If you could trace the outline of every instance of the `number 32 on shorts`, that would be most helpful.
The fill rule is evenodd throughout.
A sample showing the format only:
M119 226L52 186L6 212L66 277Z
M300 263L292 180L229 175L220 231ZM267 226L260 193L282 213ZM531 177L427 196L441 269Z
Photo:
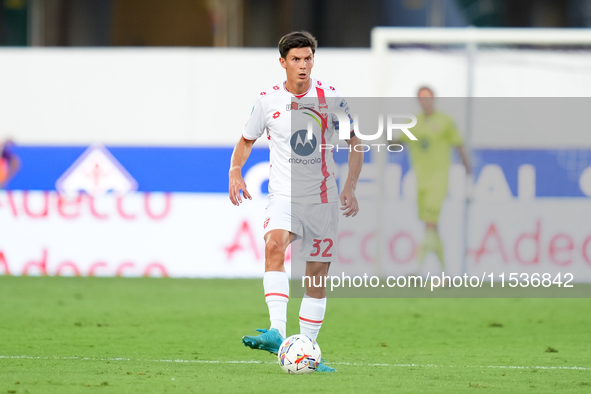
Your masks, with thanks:
M314 257L319 255L321 251L321 243L326 243L324 251L323 251L321 256L324 257L332 257L332 253L329 253L333 245L333 240L329 238L326 238L322 240L318 239L314 239L314 244L312 245L315 249L315 252L311 253L309 256Z

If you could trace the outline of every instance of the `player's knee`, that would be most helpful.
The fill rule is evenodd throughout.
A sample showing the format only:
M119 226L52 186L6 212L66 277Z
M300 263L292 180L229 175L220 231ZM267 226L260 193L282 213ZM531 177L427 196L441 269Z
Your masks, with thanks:
M265 251L266 256L270 256L274 257L279 256L284 256L287 247L280 242L272 238L266 242Z

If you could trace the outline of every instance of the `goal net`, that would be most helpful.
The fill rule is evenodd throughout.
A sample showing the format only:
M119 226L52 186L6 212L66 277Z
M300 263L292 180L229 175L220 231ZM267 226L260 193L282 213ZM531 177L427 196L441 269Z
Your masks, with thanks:
M537 197L535 190L525 191L536 187L551 188L553 180L539 178L549 176L534 165L545 165L539 155L548 154L557 173L565 169L573 186L591 164L591 143L584 143L584 134L578 126L561 128L554 133L548 128L541 130L537 127L522 127L517 131L508 127L492 130L483 125L483 118L475 119L484 104L490 105L492 98L579 98L562 108L568 114L568 106L577 107L591 91L591 31L584 29L515 29L465 28L397 28L379 27L373 29L371 39L374 97L416 97L418 87L427 86L433 89L440 106L456 107L452 115L463 138L477 176L482 169L484 158L508 157L506 161L498 165L500 187L490 192L499 196L506 192L514 200ZM442 227L461 234L443 234L448 260L462 260L461 271L466 272L469 258L478 252L478 244L486 253L492 247L501 248L496 258L519 261L535 261L536 247L515 235L516 243L510 245L494 244L510 238L511 234L481 223L480 230L473 225L487 207L473 207L463 185L453 184L455 178L450 174L449 194L442 212ZM404 155L373 155L372 162L378 172L377 179L386 179L393 165L408 169ZM540 127L544 126L544 114L551 115L553 103L544 101L529 110L526 102L516 101L513 116L521 114L531 119L538 118ZM392 225L419 227L417 223L393 223L388 215L377 215L378 229L376 236L380 245L389 243ZM377 205L387 210L393 204L385 185L378 189ZM388 251L381 247L378 262L383 265L388 263ZM532 163L518 161L530 153ZM523 211L523 206L511 206L508 210ZM498 238L484 238L494 230ZM495 167L486 168L494 179ZM405 177L402 173L400 189L404 189ZM454 165L458 172L460 165L456 156ZM452 210L453 200L454 194L458 205ZM478 241L470 236L480 236ZM406 186L414 184L409 180Z

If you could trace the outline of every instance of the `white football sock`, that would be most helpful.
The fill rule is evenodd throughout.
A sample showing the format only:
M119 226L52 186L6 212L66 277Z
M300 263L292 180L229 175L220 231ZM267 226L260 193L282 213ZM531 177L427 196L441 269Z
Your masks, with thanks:
M300 325L300 333L306 335L312 339L316 340L324 318L327 300L326 298L318 299L304 295L299 313Z
M287 305L289 298L289 283L287 274L284 272L274 271L264 272L263 283L266 302L268 306L271 324L270 328L274 328L278 330L281 335L286 338Z

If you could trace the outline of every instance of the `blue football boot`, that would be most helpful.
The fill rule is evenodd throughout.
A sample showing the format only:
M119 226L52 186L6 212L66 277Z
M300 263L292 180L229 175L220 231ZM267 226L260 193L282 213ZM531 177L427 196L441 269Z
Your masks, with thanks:
M277 355L280 346L284 339L281 335L277 329L273 328L269 330L265 329L259 329L255 330L262 333L257 336L243 336L242 341L243 344L253 349L258 349L267 351L275 355Z
M333 372L337 372L337 370L336 369L331 367L324 364L325 360L323 358L316 369L316 372L324 373Z

